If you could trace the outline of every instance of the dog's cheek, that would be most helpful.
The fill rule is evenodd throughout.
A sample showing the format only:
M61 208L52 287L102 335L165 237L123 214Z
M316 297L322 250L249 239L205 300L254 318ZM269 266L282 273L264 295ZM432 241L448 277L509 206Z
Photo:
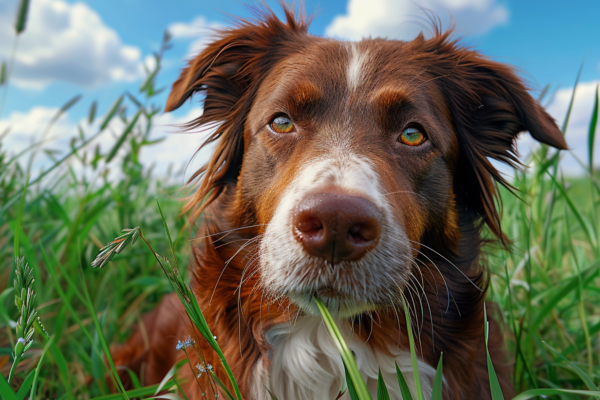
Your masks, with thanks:
M413 179L411 174L401 168L393 161L386 162L377 162L376 167L382 187L382 195L391 208L391 212L396 222L405 233L408 239L415 242L419 242L423 232L427 209L419 193L415 191Z
M452 173L448 168L445 162L440 158L432 163L427 174L420 182L417 188L418 192L422 198L425 206L423 214L424 218L423 225L425 231L424 234L430 237L434 237L438 240L442 240L452 243L458 239L458 217L454 192L453 189L453 180Z
M271 155L263 151L259 146L253 145L247 148L244 156L244 160L238 183L238 187L241 194L242 201L246 207L255 212L257 220L261 220L261 198L263 198L265 193L265 188L270 186L275 178L275 159Z
M264 225L268 224L272 219L283 194L294 179L294 162L277 162L276 157L260 149L249 153L248 159L253 160L248 162L244 166L244 171L242 181L243 190L256 211L257 223Z

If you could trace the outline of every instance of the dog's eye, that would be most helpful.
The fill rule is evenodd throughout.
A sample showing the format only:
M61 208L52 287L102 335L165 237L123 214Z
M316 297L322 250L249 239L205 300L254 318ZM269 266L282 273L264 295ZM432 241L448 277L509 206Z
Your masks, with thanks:
M292 121L286 116L281 115L275 118L269 125L272 130L277 133L288 133L293 131L294 125Z
M401 135L399 139L403 144L411 146L417 146L423 143L426 139L424 134L418 129L413 127L409 127L404 130Z

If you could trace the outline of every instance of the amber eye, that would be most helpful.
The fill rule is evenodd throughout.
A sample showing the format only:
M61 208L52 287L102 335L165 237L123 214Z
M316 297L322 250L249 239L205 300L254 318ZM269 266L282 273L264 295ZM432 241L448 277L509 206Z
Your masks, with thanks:
M413 127L409 127L404 130L401 135L399 139L402 143L411 146L417 146L423 143L426 139L424 134L418 129Z
M275 118L269 125L272 130L277 133L288 133L293 131L294 125L289 117L282 115Z

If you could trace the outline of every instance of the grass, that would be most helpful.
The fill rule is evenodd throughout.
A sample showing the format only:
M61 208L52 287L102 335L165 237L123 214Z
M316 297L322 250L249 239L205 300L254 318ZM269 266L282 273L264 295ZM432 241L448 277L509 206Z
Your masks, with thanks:
M2 398L115 399L153 396L161 388L177 392L176 368L201 368L210 374L209 366L176 365L161 385L146 386L135 377L136 389L125 394L108 355L108 343L123 342L144 313L153 308L164 294L175 290L197 327L216 352L221 352L186 284L186 266L190 251L184 217L178 216L180 204L169 178L156 179L139 157L142 147L156 145L149 140L152 122L161 107L151 103L160 90L154 87L163 51L169 49L169 38L166 34L160 52L156 55L157 65L136 95L125 93L117 99L100 121L96 121L97 102L91 102L88 123L74 139L70 150L42 173L30 177L33 158L40 150L36 144L19 155L0 147L0 387ZM543 145L532 155L530 170L518 173L514 181L519 198L500 188L504 206L502 227L512 242L509 252L494 246L488 247L486 255L493 276L488 300L499 304L505 324L505 335L509 352L515 363L513 380L520 400L552 395L565 399L599 397L596 383L600 382L600 174L593 170L593 151L598 113L598 99L590 119L588 160L582 161L583 177L567 179L560 174L560 157ZM331 337L340 337L339 347L347 369L348 391L357 399L369 398L355 368L354 361L330 319ZM105 153L88 151L101 132L119 126L114 145ZM137 227L111 243L97 263L111 266L101 270L90 266L107 241L118 236L123 228ZM6 95L11 63L1 62L0 98ZM228 386L213 375L213 383L225 398L242 398L234 385L233 394L221 388ZM434 388L434 399L440 398L441 362ZM378 385L378 398L386 399L387 391L381 380ZM65 113L76 101L86 101L78 97L66 102L60 113ZM108 180L107 169L119 170L119 180ZM406 382L399 372L398 383L408 398ZM112 376L110 383L121 393L111 394L105 377ZM129 248L139 234L151 251L140 243ZM321 307L325 322L329 319L327 308ZM490 362L489 374L493 381L494 371ZM496 390L493 399L504 398Z

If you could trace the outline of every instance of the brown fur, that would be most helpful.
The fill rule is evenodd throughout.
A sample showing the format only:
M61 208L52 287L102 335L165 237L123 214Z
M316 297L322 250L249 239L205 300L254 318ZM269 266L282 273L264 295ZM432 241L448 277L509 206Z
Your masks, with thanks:
M433 367L444 352L445 399L490 399L483 333L483 303L489 279L481 254L483 225L487 225L500 241L505 241L497 209L498 195L496 183L508 185L488 159L518 165L513 146L518 133L528 130L538 141L563 149L567 145L551 117L534 101L510 67L494 62L461 45L437 28L431 40L420 36L410 42L368 39L356 45L369 52L371 60L360 89L344 99L353 116L352 145L374 162L388 193L399 193L393 197L394 210L414 244L415 266L414 278L405 289L406 298L413 304L411 317L418 332L420 356ZM308 35L308 23L286 6L284 23L269 11L260 11L256 22L240 21L236 27L222 31L182 72L169 97L166 110L171 112L196 92L204 95L204 114L187 127L218 127L206 143L217 142L209 163L192 177L201 184L186 208L196 221L202 211L191 266L193 291L244 393L248 391L253 365L261 359L268 366L268 347L263 334L271 325L291 319L298 310L284 298L273 301L261 288L257 257L258 238L271 219L285 187L295 178L299 167L323 150L324 136L344 114L339 70L347 61L339 50L340 42ZM139 330L113 354L117 363L143 372L145 384L158 382L176 360L185 355L175 350L176 341L193 334L178 303L171 295L143 320L151 345L146 349ZM407 348L406 327L393 304L382 304L372 319L356 318L355 329L369 344L385 352L391 342ZM511 395L510 369L505 355L499 313L492 313L488 304L491 356L506 397ZM390 137L415 116L429 134L430 147L398 150L402 154L390 153ZM297 116L299 136L276 138L260 133L274 109ZM196 333L195 339L208 363L212 364L223 382L228 382L217 356ZM188 399L201 399L201 391L186 367ZM201 386L209 393L209 382L202 377ZM427 311L417 313L421 302ZM192 366L198 357L191 353Z

